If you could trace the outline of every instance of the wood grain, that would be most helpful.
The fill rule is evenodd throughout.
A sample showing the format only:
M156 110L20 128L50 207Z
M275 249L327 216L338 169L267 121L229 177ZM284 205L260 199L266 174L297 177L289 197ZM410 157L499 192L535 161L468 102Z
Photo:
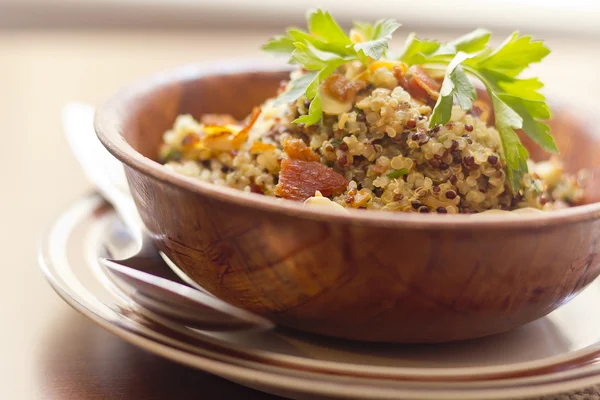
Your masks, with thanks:
M600 274L600 203L549 214L544 218L474 220L467 216L415 215L362 212L345 215L303 209L300 205L217 187L177 175L154 162L161 135L181 112L197 116L208 112L229 112L240 118L255 105L274 92L285 72L245 72L229 75L200 72L191 75L188 70L141 83L113 97L97 115L96 130L101 140L114 155L124 162L134 198L143 220L161 250L197 282L223 300L266 316L285 326L331 336L368 341L435 342L460 340L499 333L539 318L569 300ZM553 124L568 170L600 165L600 141L589 128L565 111L558 111Z

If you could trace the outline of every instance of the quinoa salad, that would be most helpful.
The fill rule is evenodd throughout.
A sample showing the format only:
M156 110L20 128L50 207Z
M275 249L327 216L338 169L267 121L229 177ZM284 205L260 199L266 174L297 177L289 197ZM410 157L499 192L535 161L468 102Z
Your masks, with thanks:
M513 99L488 89L487 97L470 95L470 102L460 97L460 76L453 76L460 67L452 64L462 52L454 51L445 70L431 69L425 61L418 63L409 57L393 59L370 53L365 43L379 39L356 27L347 36L352 43L364 44L356 52L356 60L349 56L333 65L325 63L332 58L315 44L309 50L324 62L319 64L297 55L295 64L300 64L281 85L277 96L257 106L243 122L225 114L202 116L198 121L189 115L181 115L164 135L159 159L167 168L196 179L249 192L318 205L328 205L343 211L348 208L390 211L449 214L494 211L544 211L567 207L576 204L582 196L581 177L565 173L558 158L554 156L548 161L535 163L523 156L516 168L512 167L507 143L510 138L498 112L499 104L494 99ZM472 64L464 64L464 71L476 71ZM449 94L447 81L454 83L454 93ZM294 42L294 50L309 48ZM310 85L303 92L303 82L311 79Z

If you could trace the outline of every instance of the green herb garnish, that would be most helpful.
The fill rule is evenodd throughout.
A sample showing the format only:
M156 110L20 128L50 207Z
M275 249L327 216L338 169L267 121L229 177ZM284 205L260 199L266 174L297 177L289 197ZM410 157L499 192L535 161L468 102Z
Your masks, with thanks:
M387 174L387 178L388 177L392 179L400 178L401 177L408 174L409 172L407 168L400 168L402 169L394 170L392 171Z
M523 173L528 172L526 161L529 155L514 130L521 129L535 142L546 151L558 153L558 149L551 135L549 126L542 121L550 118L550 111L543 95L537 91L544 86L537 78L523 79L518 78L521 72L531 64L542 60L551 51L541 42L532 40L530 36L524 36L514 33L497 48L493 49L487 46L490 36L489 32L479 29L456 40L445 44L434 42L421 42L415 38L406 43L403 61L409 64L418 63L429 68L438 68L442 65L447 65L446 72L440 93L429 122L430 128L449 122L451 115L452 105L456 104L466 111L470 110L476 97L475 88L467 75L471 75L483 83L489 95L494 112L496 127L501 137L503 152L513 190L517 191L520 185Z
M277 100L277 104L292 102L303 96L312 101L307 114L297 118L292 122L310 125L318 123L322 117L322 109L319 88L320 83L335 72L337 68L346 63L355 60L359 60L365 64L378 59L386 53L391 35L400 25L394 20L379 20L374 25L366 24L357 24L356 29L360 31L366 40L359 43L353 43L349 37L327 11L318 9L307 13L308 31L293 28L288 30L286 35L273 37L263 48L266 52L291 53L290 64L297 64L309 71L291 83L291 89L280 96Z
M540 147L549 152L558 152L549 127L544 121L550 118L550 111L544 97L539 91L544 85L536 78L523 79L519 77L523 70L547 56L550 51L542 42L514 33L495 49L489 46L490 32L480 28L445 44L434 40L421 40L412 32L408 37L399 57L387 57L388 41L401 24L392 19L380 20L373 24L355 23L350 37L326 11L314 10L307 13L308 31L292 28L284 35L275 37L262 47L266 51L289 54L291 64L296 64L308 71L291 83L291 89L281 95L277 100L279 104L292 102L304 96L311 102L307 115L301 116L292 122L313 125L322 120L322 108L319 88L321 83L339 67L348 62L358 60L367 66L378 59L399 60L408 65L420 65L427 70L445 71L441 90L429 121L430 128L450 121L453 104L466 111L470 110L478 96L470 78L478 79L487 91L494 113L496 127L501 137L503 154L512 188L515 193L519 190L523 174L528 172L526 161L529 155L515 131L521 129ZM398 169L390 174L400 173ZM353 40L356 35L361 40Z

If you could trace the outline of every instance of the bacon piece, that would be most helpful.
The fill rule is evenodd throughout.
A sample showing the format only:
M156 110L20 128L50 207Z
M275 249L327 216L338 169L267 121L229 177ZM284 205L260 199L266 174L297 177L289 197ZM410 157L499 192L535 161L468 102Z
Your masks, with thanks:
M294 160L311 161L320 161L320 157L300 139L287 139L283 145L283 149L290 159Z
M291 160L283 159L281 165L281 170L279 176L279 181L275 190L275 194L280 197L293 200L303 201L310 197L314 196L316 191L320 191L324 197L334 196L341 194L346 189L348 182L343 176L332 169L316 161Z
M418 66L414 66L410 68L411 77L417 84L417 85L427 92L428 95L436 101L439 96L439 92L442 86L437 81L428 75L426 71L422 68Z
M429 104L435 104L435 102L439 96L439 91L441 87L440 83L428 75L426 71L421 66L410 66L407 77L402 76L401 71L394 71L399 83L404 89L410 93L413 98L420 100Z
M406 68L402 68L396 65L393 69L393 73L398 82L399 85L406 90L409 87L408 82L406 78Z
M333 74L327 77L323 83L323 87L327 93L336 100L343 103L353 101L358 91L366 86L366 84L363 80L350 81L340 74Z
M200 122L205 125L223 126L226 125L235 125L239 123L234 117L228 114L206 114L201 117Z

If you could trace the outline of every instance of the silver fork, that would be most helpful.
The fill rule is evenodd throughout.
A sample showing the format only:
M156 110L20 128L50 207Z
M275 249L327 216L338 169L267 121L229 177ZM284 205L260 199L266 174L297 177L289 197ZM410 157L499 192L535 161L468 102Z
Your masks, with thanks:
M85 105L77 104L70 104L63 110L63 121L66 135L72 150L88 178L97 188L107 201L112 204L126 227L115 227L107 232L107 239L104 244L108 257L99 260L116 286L137 304L153 313L167 319L193 328L205 330L267 330L274 327L273 323L260 316L229 304L217 298L200 287L173 264L163 253L158 251L145 231L128 189L122 165L107 152L97 139L93 127L93 108Z

